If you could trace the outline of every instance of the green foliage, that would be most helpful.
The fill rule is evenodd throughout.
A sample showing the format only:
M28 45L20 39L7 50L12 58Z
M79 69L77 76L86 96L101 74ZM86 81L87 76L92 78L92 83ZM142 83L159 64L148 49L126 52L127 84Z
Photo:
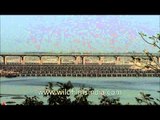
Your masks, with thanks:
M68 97L70 96L69 92L70 94L69 90L73 88L73 86L71 82L69 80L67 83L63 83L57 82L56 85L57 86L60 88L58 90L54 90L53 87L54 87L52 83L48 83L48 84L45 89L44 95L45 97L49 97L48 100L49 105L70 105L71 103L71 99Z
M148 37L147 35L141 32L139 34L144 41L149 44L153 46L158 48L159 50L160 53L160 33L159 33L156 35Z
M80 88L80 89L79 93L74 96L75 98L75 100L71 103L74 105L89 105L93 103L90 101L88 101L88 98L89 96L92 92L93 91L95 90L92 88L86 89L88 88Z
M157 47L159 51L158 51L160 54L160 33L159 33L156 35L151 36L149 37L145 34L141 32L141 33L138 34L141 36L142 40L146 42L146 43L155 47L156 49ZM151 69L156 71L159 72L160 68L160 64L157 60L153 59L157 56L155 56L151 53L146 50L144 50L144 52L148 58L149 62L147 63L145 63L146 64L142 66L145 66L142 68L147 68L147 69L151 68ZM142 63L143 64L144 64L144 62Z
M38 101L39 98L35 96L33 97L29 97L25 95L25 101L21 104L24 105L34 106L39 105L43 105L43 101Z
M120 98L110 98L107 96L103 95L102 98L98 98L100 99L100 105L121 105L120 100Z
M69 99L70 95L70 91L73 87L72 83L69 81L66 83L62 83L58 82L54 85L59 87L58 90L53 89L53 87L54 87L52 83L48 83L48 84L45 89L44 96L47 96L48 97L48 101L49 105L87 105L91 104L91 102L87 100L89 95L90 95L93 90L92 88L86 89L88 88L80 88L79 93L74 96L75 98L74 102L73 100L72 102L70 98Z
M152 98L150 94L145 94L142 92L140 92L141 97L135 97L136 100L139 105L160 105L160 99L154 99L153 96Z

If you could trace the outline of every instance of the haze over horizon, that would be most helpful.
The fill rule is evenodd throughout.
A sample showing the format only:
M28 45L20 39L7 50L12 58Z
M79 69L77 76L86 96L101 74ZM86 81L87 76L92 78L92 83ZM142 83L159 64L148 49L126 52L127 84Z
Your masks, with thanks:
M107 54L107 53L110 54L115 54L119 53L120 54L127 53L131 54L129 53L133 54L131 53L135 54L133 53L144 54L146 53L142 52L138 52L132 51L134 52L105 52L105 53L103 52L0 52L0 54L24 54L22 53L27 54L31 54L29 53L33 54L31 53L36 54ZM157 52L149 52L151 53L160 54Z
M116 53L139 52L143 52L144 48L151 52L155 53L158 51L156 48L152 47L143 41L137 32L142 32L150 36L155 35L160 32L160 16L156 15L122 15L25 15L27 16L21 15L1 15L1 52L11 52L15 53L26 52L42 52L59 53L61 52L66 53L77 52L84 53L82 52L97 53Z

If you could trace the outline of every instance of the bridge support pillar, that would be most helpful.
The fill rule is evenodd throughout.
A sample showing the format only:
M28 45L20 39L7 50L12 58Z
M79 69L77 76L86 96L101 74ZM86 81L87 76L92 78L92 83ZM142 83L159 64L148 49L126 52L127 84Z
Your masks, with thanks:
M103 57L99 57L99 63L98 61L99 65L102 65L103 61Z
M20 64L25 64L25 57L24 56L20 56Z
M82 64L85 65L85 58L86 57L82 56Z
M160 57L157 57L157 63L159 63L160 65Z
M7 62L6 56L3 56L3 62L6 66Z
M60 65L62 60L61 57L58 56L57 64Z
M39 64L42 65L43 64L42 57L43 56L39 56Z
M120 57L119 56L115 56L115 63L119 63L120 61Z
M79 62L79 57L77 56L75 56L75 64L78 64Z

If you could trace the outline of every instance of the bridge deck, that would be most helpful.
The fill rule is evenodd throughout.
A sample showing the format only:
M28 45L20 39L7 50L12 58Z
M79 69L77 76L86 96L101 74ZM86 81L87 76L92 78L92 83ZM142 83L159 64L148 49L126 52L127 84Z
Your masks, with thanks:
M21 53L1 53L0 56L107 56L105 57L117 56L130 57L131 56L144 57L147 55L143 53L107 53L103 54L99 53L100 54L93 54L95 53L91 54L83 54L85 53L81 54L71 54L67 53L63 54L54 53L50 54L45 54L41 53L43 54L38 53L40 54L36 53L38 54L26 53L27 54ZM160 56L160 54L158 53L153 53L154 56Z

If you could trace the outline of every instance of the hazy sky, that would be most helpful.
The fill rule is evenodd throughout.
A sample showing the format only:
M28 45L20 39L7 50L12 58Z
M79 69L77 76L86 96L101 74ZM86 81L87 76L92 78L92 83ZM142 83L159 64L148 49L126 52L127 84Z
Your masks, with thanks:
M116 15L113 16L107 15L58 15L60 16L54 15L32 15L34 16L26 15L25 16L19 15L14 15L10 16L6 15L0 17L1 23L1 49L0 47L1 52L73 52L130 52L134 51L141 52L145 49L147 49L152 52L157 52L158 50L156 48L152 47L144 42L139 35L138 32L143 32L149 35L154 35L160 32L160 16L145 16L141 15L135 16L120 15L122 16Z

